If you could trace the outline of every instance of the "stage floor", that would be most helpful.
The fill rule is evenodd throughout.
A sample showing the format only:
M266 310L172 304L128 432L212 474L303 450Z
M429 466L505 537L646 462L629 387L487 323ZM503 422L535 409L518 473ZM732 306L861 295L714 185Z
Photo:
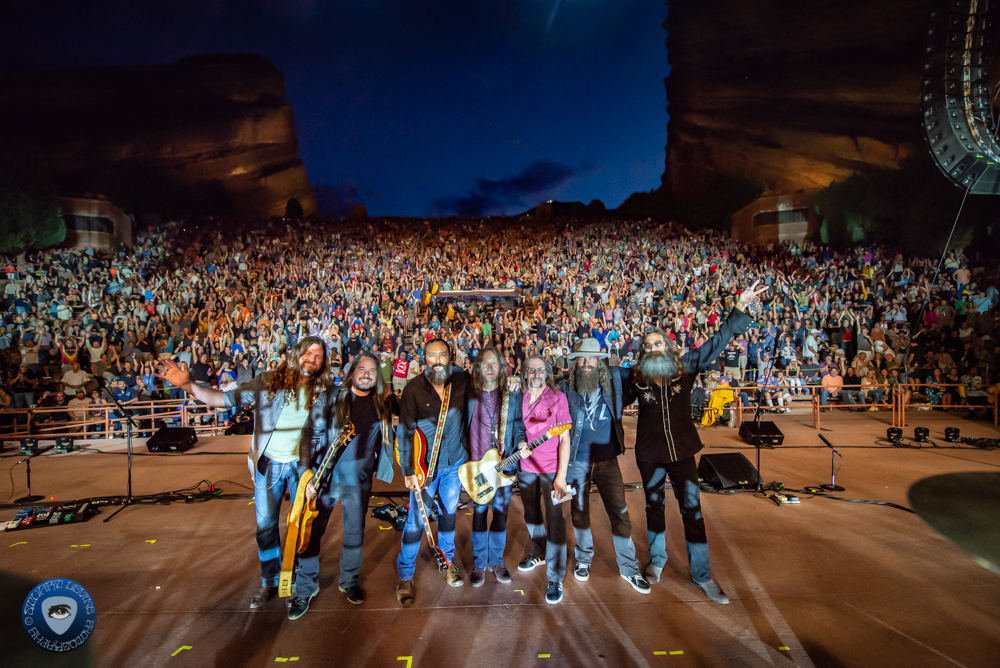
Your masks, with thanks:
M667 505L669 564L650 595L639 595L618 575L606 512L597 498L591 498L596 552L589 583L579 583L568 573L561 605L546 605L544 567L527 574L515 570L529 545L519 499L512 500L506 558L514 583L501 586L490 573L483 588L447 587L424 547L415 578L417 602L410 610L398 607L394 594L400 534L369 517L362 580L368 602L354 607L336 588L341 539L339 509L331 519L322 557L321 589L304 618L290 622L281 598L257 612L247 608L259 581L251 497L128 508L107 524L101 521L117 508L106 507L87 523L10 532L0 546L0 664L13 667L104 666L262 666L295 661L297 666L475 667L536 666L763 666L994 667L1000 665L1000 581L914 515L895 508L816 498L781 507L752 493L703 496L714 578L733 600L727 607L711 603L690 581L679 514L672 499ZM824 432L812 430L809 415L775 415L786 445L762 453L762 478L796 488L829 482L830 452L816 436L823 432L845 455L838 479L846 497L908 504L906 490L917 480L937 473L998 469L1000 450L879 447L888 414L824 414ZM225 493L247 493L250 482L245 458L249 437L207 437L186 454L134 457L134 494L148 494L186 487L204 479L219 483ZM73 652L59 655L36 647L22 630L20 606L33 586L53 576L74 579L92 593L99 615L91 640ZM123 442L90 442L108 452L42 456L32 461L32 491L61 500L125 493ZM910 414L910 426L928 426L939 443L945 426L959 426L964 436L998 437L994 427L928 412ZM726 427L700 431L708 453L740 451L753 460L755 452ZM642 491L626 491L641 567L646 565L646 534ZM471 518L463 508L458 514L458 559L467 575L471 562ZM1 496L10 492L8 470L21 459L8 448L0 462ZM631 450L620 459L626 483L640 481ZM25 495L24 465L13 469L14 497ZM631 444L634 420L628 418L626 433ZM4 523L15 513L0 511ZM398 474L392 489L403 488Z

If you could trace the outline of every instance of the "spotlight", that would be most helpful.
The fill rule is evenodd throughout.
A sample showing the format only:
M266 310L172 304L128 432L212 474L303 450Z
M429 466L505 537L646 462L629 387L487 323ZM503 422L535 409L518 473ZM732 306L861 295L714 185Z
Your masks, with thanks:
M914 428L914 441L923 443L929 441L929 429L921 427Z
M32 456L38 453L38 445L37 438L33 437L28 437L20 439L21 454Z
M903 432L901 428L892 427L887 429L887 438L890 442L894 444L898 444L902 443L903 437Z
M59 437L55 439L56 443L56 452L62 454L72 452L74 448L74 439L71 437Z
M960 432L959 428L951 427L944 429L944 440L949 443L957 443L961 441L960 436Z

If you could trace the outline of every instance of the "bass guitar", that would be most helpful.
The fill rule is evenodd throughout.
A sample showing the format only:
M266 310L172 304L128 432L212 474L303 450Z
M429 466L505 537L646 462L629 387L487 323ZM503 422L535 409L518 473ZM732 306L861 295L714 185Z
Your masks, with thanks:
M459 478L464 489L475 502L481 505L490 502L499 488L509 486L515 481L516 475L504 473L514 466L522 457L520 450L516 450L509 456L501 460L497 448L492 448L479 460L464 463L459 470ZM549 428L544 435L528 444L529 452L551 438L558 436L570 430L572 423L563 423Z
M318 503L318 495L310 500L306 496L306 486L311 481L318 492L325 476L329 471L341 450L350 442L355 432L353 424L349 423L341 431L336 445L329 448L315 474L309 468L302 474L297 485L296 496L288 515L279 584L279 597L291 596L292 579L294 571L295 555L305 551L311 539L312 524L319 514Z

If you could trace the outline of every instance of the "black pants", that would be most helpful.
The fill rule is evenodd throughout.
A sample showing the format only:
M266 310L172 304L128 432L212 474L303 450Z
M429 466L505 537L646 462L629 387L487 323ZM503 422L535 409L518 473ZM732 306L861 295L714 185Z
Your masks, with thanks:
M616 557L620 572L627 576L640 575L634 543L631 536L632 528L625 496L623 480L617 458L606 461L585 463L571 462L569 467L568 482L571 486L578 487L578 493L571 503L572 507L571 515L576 542L575 558L578 563L591 564L593 560L593 540L590 525L590 489L596 484L610 521Z
M371 481L359 486L332 485L317 496L319 514L313 522L309 544L304 552L298 555L298 568L296 574L296 596L310 596L318 591L319 557L322 540L332 512L339 500L341 505L343 530L342 553L340 565L339 587L345 589L357 583L362 563L363 539L368 505L371 493Z

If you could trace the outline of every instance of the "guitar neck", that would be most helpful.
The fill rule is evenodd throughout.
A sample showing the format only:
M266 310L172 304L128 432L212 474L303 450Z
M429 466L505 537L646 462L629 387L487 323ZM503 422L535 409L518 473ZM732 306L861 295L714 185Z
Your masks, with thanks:
M334 458L342 446L346 444L353 437L354 431L353 426L348 426L340 436L336 445L330 447L323 460L316 474L316 484L318 485L331 466Z
M516 450L510 455L497 464L497 469L500 470L508 469L523 458L520 449ZM549 440L550 436L546 434L527 445L529 452L533 450L544 443Z

